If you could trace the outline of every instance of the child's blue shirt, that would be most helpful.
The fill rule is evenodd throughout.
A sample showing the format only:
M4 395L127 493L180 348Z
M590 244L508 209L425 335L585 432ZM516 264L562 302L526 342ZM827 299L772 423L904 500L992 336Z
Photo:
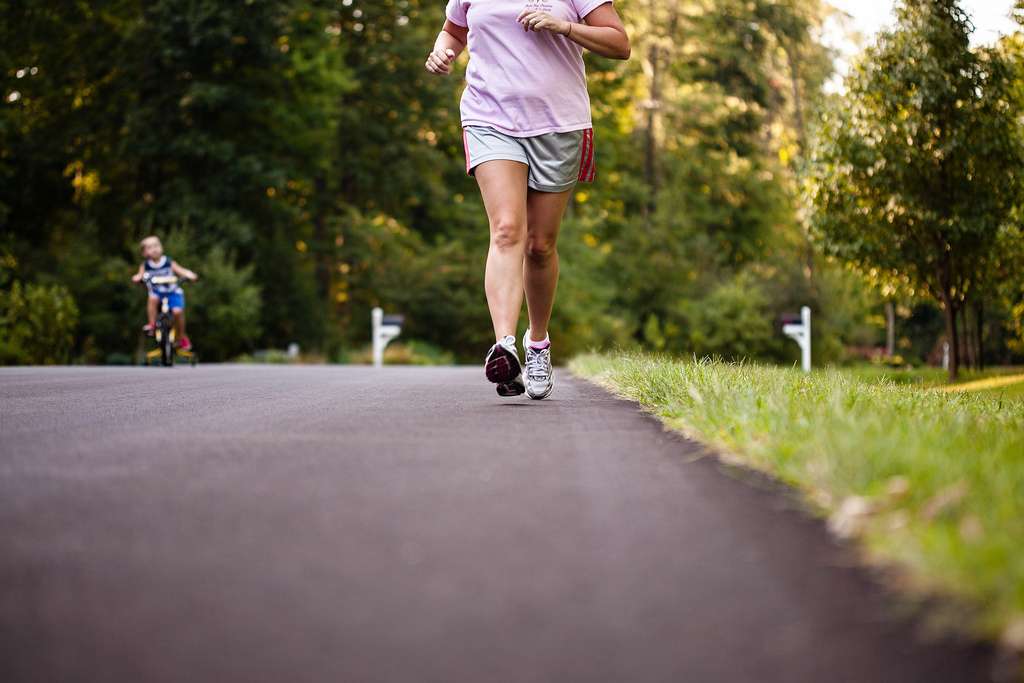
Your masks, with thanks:
M183 291L179 285L159 284L155 284L151 282L151 278L158 277L171 277L175 276L172 267L172 259L165 254L160 261L154 262L147 259L144 260L144 266L145 272L148 277L146 281L149 292L154 295L177 294Z

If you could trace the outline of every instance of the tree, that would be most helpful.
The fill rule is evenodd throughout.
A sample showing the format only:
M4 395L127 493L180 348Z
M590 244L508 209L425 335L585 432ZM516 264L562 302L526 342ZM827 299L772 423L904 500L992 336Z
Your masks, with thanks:
M488 228L475 183L464 171L458 104L462 78L438 79L423 72L422 59L443 20L443 3L420 0L254 0L233 4L207 0L99 0L87 3L30 3L0 0L0 78L0 250L14 259L11 281L66 288L80 309L73 357L90 363L123 359L138 343L143 292L126 284L138 258L136 241L150 231L168 237L168 252L200 271L204 279L189 291L191 331L204 358L230 358L239 352L297 342L307 351L336 359L367 342L369 308L378 304L407 315L405 334L454 351L461 360L473 360L492 334L480 291ZM817 330L836 330L817 357L840 358L844 342L871 347L876 329L864 312L879 302L848 295L862 280L810 248L797 198L808 124L817 116L833 60L817 37L829 9L824 0L621 0L617 5L634 39L634 59L622 63L586 53L601 182L577 187L559 243L564 257L556 319L559 352L640 342L687 354L693 351L787 361L794 350L767 322L806 303L816 309ZM986 330L1000 332L1017 306L1018 289L1004 288L985 311ZM994 283L1017 262L1003 256L988 262ZM730 322L743 317L757 333L739 337Z
M155 0L147 3L119 0L91 3L0 3L6 17L0 29L4 72L18 88L0 112L0 177L17 177L20 182L0 182L0 226L23 271L64 281L82 307L78 353L131 349L138 332L137 311L122 295L140 236L186 228L200 254L218 247L236 255L242 267L253 264L263 320L247 327L264 341L279 342L296 330L304 344L318 345L326 334L324 307L313 286L314 266L296 245L310 243L309 191L331 159L341 93L353 87L343 63L344 38L336 31L340 10L321 0L254 0L238 6L212 1ZM206 356L233 352L231 344Z
M1024 353L1024 191L1018 199L1014 217L1000 233L998 244L990 273L991 279L999 294L999 304L1005 312L1003 326L1009 334L1008 347L1018 353ZM1017 0L1013 15L1020 27L1015 33L1002 37L997 48L1014 69L1013 103L1017 111L1024 109L1024 0Z
M617 309L631 315L636 336L642 341L687 354L694 349L693 320L706 321L692 312L707 303L709 294L734 281L741 270L785 254L798 270L811 259L794 202L801 116L814 111L820 86L832 69L827 50L814 37L826 11L816 0L735 0L671 2L667 0L640 0L621 5L634 41L634 59L611 74L592 73L592 89L602 164L611 156L617 162L615 173L603 174L600 185L582 189L586 202L576 214L587 227L582 238L610 251L608 277L618 285ZM700 349L728 354L736 352L717 335L713 344L701 340ZM776 357L775 344L759 344L755 357ZM775 299L762 312L769 323L783 304ZM795 280L803 300L811 296L808 283ZM613 99L620 92L630 93L625 102ZM753 280L741 277L738 281L748 286Z
M60 364L69 362L74 340L74 335L78 322L78 309L66 288L60 285L43 286L30 283L25 285L15 280L9 287L0 291L0 365L13 364Z
M1018 197L1024 157L1015 109L1010 104L1011 77L1006 62L994 51L973 52L969 45L971 22L955 0L909 0L898 7L896 29L880 34L877 45L867 50L847 80L848 93L820 118L811 160L810 193L815 234L829 252L864 268L905 277L942 303L951 350L950 379L956 378L960 360L958 316L969 297L976 297L999 233Z

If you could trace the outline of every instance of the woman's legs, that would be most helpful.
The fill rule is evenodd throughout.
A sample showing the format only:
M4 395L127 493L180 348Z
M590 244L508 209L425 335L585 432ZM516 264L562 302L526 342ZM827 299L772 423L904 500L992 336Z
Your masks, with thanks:
M548 193L530 190L527 199L527 227L526 256L523 266L523 274L530 326L531 340L543 341L547 335L559 274L559 259L557 249L557 240L562 218L572 192Z
M485 273L485 290L496 338L499 341L508 335L515 336L524 293L523 279L527 232L527 166L519 161L495 160L484 163L477 167L475 173L488 216L490 227L490 242Z

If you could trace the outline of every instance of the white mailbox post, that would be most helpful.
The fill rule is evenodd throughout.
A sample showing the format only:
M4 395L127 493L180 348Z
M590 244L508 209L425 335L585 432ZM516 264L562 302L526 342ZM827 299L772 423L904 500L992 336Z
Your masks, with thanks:
M811 372L811 312L809 307L805 306L801 309L800 319L783 317L783 333L796 341L800 347L802 352L802 367L805 372Z
M372 310L371 318L372 323L373 363L376 368L382 367L384 351L389 342L399 335L405 317L397 315L384 316L382 308L377 307Z

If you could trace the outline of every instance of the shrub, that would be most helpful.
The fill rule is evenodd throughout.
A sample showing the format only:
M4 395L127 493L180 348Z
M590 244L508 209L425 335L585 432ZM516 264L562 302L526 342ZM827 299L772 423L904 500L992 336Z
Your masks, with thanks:
M0 364L8 365L21 364L60 364L69 362L79 318L78 308L68 290L61 285L48 285L24 284L15 280L8 289L0 291Z
M730 359L756 358L775 355L781 340L774 327L773 317L766 297L744 273L716 287L703 300L686 302L681 308L688 325L687 330L690 350L699 356L719 356Z
M169 234L165 241L167 253L198 274L200 278L195 284L185 284L187 325L190 336L194 336L197 347L205 360L224 360L249 350L261 334L260 317L262 302L260 287L254 283L254 266L238 266L233 253L218 245L201 252L195 245L195 239L188 231L180 230Z
M443 365L451 365L455 363L455 358L453 354L429 343L413 339L393 342L386 347L384 355L384 363L391 365L413 365L420 366ZM372 364L373 360L371 345L354 351L340 354L340 362L348 364Z

